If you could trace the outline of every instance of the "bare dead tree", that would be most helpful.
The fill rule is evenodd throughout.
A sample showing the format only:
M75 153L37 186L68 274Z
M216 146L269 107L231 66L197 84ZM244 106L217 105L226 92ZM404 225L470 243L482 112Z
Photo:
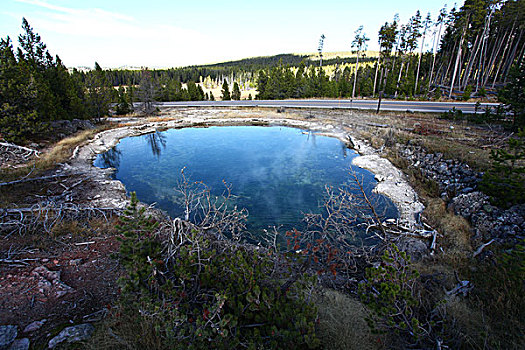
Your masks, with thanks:
M233 239L240 239L240 234L246 230L245 224L248 214L247 210L243 208L239 209L233 202L235 197L232 193L232 186L223 181L224 187L222 194L218 196L214 196L208 186L201 181L193 181L185 175L184 168L181 171L181 177L177 189L182 198L182 206L184 210L184 220L197 226L204 231L213 231L219 236L228 235Z

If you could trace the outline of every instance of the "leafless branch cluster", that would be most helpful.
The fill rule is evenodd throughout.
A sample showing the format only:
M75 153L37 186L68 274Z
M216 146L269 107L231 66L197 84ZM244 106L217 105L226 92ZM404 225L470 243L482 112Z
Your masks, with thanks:
M181 175L177 190L180 194L184 211L184 220L198 226L201 231L211 231L221 238L225 235L232 239L239 239L241 234L246 228L245 223L249 213L244 208L240 209L232 203L234 196L231 191L231 185L223 181L225 189L219 197L212 194L209 187L200 181L193 181L187 177L182 168Z
M36 204L30 207L22 208L0 209L0 233L7 237L15 233L22 234L41 230L46 233L50 233L55 226L65 221L82 219L87 220L97 217L101 217L107 220L111 216L116 213L117 210L113 208L82 207L71 203L61 203L47 202Z
M385 208L380 196L367 194L362 181L355 172L350 171L352 182L339 188L325 186L325 197L320 206L321 213L306 213L304 219L305 227L302 231L295 230L283 233L277 228L265 231L262 240L266 246L276 251L286 251L304 256L307 269L317 271L323 284L336 288L345 288L363 271L363 267L371 265L379 258L381 252L389 242L396 242L401 239L412 238L430 240L431 251L435 250L437 232L430 227L424 226L417 228L406 227L396 219L386 219L386 212L381 212L379 208Z
M31 148L25 147L10 143L4 142L0 142L0 153L3 164L9 161L21 162L20 161L26 162L33 156L39 157L39 151Z

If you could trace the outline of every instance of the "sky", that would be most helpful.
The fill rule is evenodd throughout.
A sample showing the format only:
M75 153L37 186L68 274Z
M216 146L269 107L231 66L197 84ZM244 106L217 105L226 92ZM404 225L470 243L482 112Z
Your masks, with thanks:
M321 1L301 0L235 0L231 1L209 0L144 0L140 1L126 0L2 0L0 11L0 38L9 36L16 43L21 27L22 18L25 17L47 46L52 55L58 54L67 67L93 66L96 61L103 67L114 68L127 66L157 68L205 64L258 56L265 56L283 53L316 53L321 34L325 35L324 52L350 51L354 33L359 26L363 24L365 33L370 39L367 49L378 50L377 31L386 21L391 22L397 12L403 24L420 9L424 18L429 11L435 20L439 11L445 4L449 10L456 4L461 7L463 0L325 0Z

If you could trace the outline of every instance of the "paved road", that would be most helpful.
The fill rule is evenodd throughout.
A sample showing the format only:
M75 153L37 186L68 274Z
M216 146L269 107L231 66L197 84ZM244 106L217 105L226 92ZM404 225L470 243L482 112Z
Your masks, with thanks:
M309 108L349 109L377 110L378 100L352 100L348 99L336 100L325 100L309 99L307 100L255 100L251 101L247 100L239 101L189 101L167 102L159 103L159 105L167 107L230 107L234 106L241 107L270 107ZM466 113L475 113L475 103L461 102L431 102L409 101L400 101L382 100L380 109L386 111L400 111L429 112L438 113L450 110L454 107ZM483 112L484 108L498 106L494 103L482 103L477 112Z

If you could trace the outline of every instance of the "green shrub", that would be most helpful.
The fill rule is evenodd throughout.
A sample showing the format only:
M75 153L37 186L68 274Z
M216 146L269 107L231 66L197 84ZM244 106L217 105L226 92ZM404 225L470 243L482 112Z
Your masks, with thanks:
M487 95L487 93L485 87L481 87L478 92L478 95L481 97L486 97Z
M358 290L361 301L371 309L374 316L366 319L373 333L380 333L386 331L395 333L401 340L405 340L409 343L427 344L432 343L442 321L438 311L439 303L429 306L423 303L419 281L419 272L412 266L409 256L392 243L385 251L380 266L367 268L364 283L360 284Z
M434 92L434 99L439 100L442 96L442 92L440 88L441 87L437 87Z
M491 197L494 204L506 208L516 204L525 203L525 129L517 133L516 138L510 138L508 142L508 149L491 150L491 157L493 161L492 168L484 174L481 185L481 190Z
M462 111L461 110L457 110L454 106L452 109L446 112L441 113L440 118L443 119L458 121L458 120L462 120L464 119L464 115Z
M468 101L470 99L472 92L472 86L470 85L468 85L465 89L462 95L462 99L465 101Z
M273 349L280 348L295 349L314 348L320 345L315 333L316 310L314 306L305 300L305 287L313 283L311 279L289 273L276 275L276 261L272 257L249 247L211 238L193 226L177 230L175 226L170 229L164 245L164 252L160 254L159 235L153 235L156 224L144 216L143 210L136 210L136 196L132 194L132 202L120 228L125 237L120 250L120 258L130 277L122 279L123 293L119 313L128 324L135 321L138 337L132 340L141 347L156 347L174 349L233 349L237 348L260 349Z

